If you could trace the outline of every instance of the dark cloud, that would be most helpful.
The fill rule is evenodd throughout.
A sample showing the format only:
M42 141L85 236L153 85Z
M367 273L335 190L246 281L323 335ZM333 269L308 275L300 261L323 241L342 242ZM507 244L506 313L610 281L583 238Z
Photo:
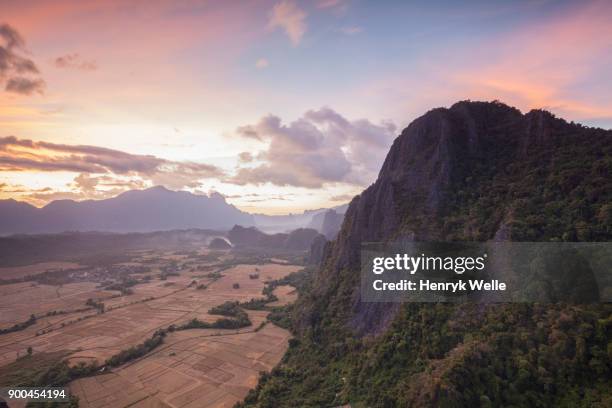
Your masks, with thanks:
M5 151L9 153L11 148L16 146L33 150L27 157L21 157L19 153L15 153L0 157L0 166L14 166L16 170L23 170L32 169L45 171L74 171L92 173L103 173L110 172L118 174L126 174L131 172L149 175L159 171L160 165L173 163L153 156L147 155L136 155L102 147L83 145L69 145L44 142L37 142L26 139L18 139L12 135L7 137L0 137L0 152Z
M39 76L39 71L34 61L21 55L25 50L25 42L19 33L12 27L7 24L0 24L0 84L4 84L5 91L26 95L30 95L34 93L43 93L45 83Z
M4 41L7 49L18 48L24 47L25 43L23 39L19 33L13 28L7 24L0 24L0 36Z
M45 84L42 79L33 79L22 77L15 77L7 80L5 87L5 91L12 92L27 95L37 92L42 94L44 89Z
M4 150L11 145L25 147L34 147L34 143L30 140L20 139L18 139L14 136L8 136L4 137L0 137L0 150Z
M68 54L58 57L54 60L54 64L57 68L70 69L75 69L85 71L93 71L98 69L96 61L92 60L85 60L77 53L71 53L73 54Z
M80 160L73 156L62 159L46 158L46 161L40 157L34 159L23 157L0 156L0 171L22 171L26 170L47 171L60 171L83 172L99 173L107 171L103 167L87 163Z
M32 60L15 56L13 56L12 65L14 69L17 74L38 74L39 71L35 64Z
M281 186L294 186L312 188L319 188L328 183L344 183L364 185L373 181L395 135L396 127L391 123L374 124L364 119L351 121L329 108L307 111L303 116L288 125L284 125L279 117L271 115L264 117L256 124L239 127L237 131L238 135L267 143L267 148L256 155L250 155L256 165L240 167L235 175L225 180L240 185L270 183ZM242 163L246 162L240 157Z
M252 138L258 140L262 140L256 130L253 129L252 126L242 126L237 129L237 133L241 136L247 138Z
M137 176L143 179L172 188L196 187L200 185L200 180L210 178L221 178L225 176L221 169L212 165L201 163L172 161L149 155L138 155L101 147L85 145L71 145L40 142L8 136L0 138L0 171L26 171L30 170L50 172L55 171L65 171L82 173L75 182L81 188L87 189L106 179L102 178L91 179L90 174L127 176Z

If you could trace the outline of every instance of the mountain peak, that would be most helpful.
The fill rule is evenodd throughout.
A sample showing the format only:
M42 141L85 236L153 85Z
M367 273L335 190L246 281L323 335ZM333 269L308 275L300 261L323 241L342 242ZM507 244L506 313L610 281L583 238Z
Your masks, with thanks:
M483 102L461 101L451 107L434 109L413 121L393 143L375 183L354 199L349 206L338 238L316 279L315 287L323 293L329 287L338 287L336 279L353 279L353 275L340 277L343 271L359 270L360 242L382 242L400 237L425 241L448 240L485 241L496 238L498 230L507 229L509 239L536 240L561 240L581 234L574 226L583 223L588 226L594 223L594 214L603 214L605 184L603 176L609 166L604 159L611 145L612 132L572 125L543 110L533 110L526 114L501 102ZM381 315L391 316L392 312L379 304L371 305L359 303L356 295L356 303L347 308L354 310L353 327L364 333L375 333L391 320L381 319ZM570 207L561 226L560 221L527 229L523 226L542 218L541 194L547 194L547 200L555 200L559 212ZM592 237L600 237L601 231L594 228L590 233ZM589 201L585 200L585 192L591 192Z
M169 189L162 185L157 185L155 186L154 186L144 190L145 191L157 191L170 192L174 190L169 190Z
M144 195L151 194L162 194L175 193L178 191L171 190L161 185L158 185L144 189L132 190L127 191L122 194L146 194Z

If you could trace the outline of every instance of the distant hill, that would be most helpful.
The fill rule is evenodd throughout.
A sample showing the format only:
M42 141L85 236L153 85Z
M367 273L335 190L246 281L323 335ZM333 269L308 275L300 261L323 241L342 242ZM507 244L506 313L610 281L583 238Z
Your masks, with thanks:
M285 233L267 234L260 231L254 227L243 227L236 224L228 233L228 238L235 247L241 247L275 249L300 250L309 250L313 241L321 235L314 229L299 228L289 233Z
M217 193L210 196L198 195L183 191L175 192L159 186L148 189L128 191L110 199L81 201L61 200L54 201L40 209L25 203L12 200L0 200L0 235L19 234L54 233L69 231L141 232L147 232L197 228L226 230L237 224L249 226L254 224L253 216L240 210L226 202L223 196Z

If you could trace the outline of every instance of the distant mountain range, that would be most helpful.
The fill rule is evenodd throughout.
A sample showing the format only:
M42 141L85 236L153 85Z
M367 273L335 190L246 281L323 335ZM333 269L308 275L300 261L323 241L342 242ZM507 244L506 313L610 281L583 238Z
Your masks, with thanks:
M66 231L144 232L197 228L227 230L237 224L247 226L255 225L253 216L238 209L232 205L227 203L221 194L212 194L211 196L197 195L187 192L175 192L159 186L143 190L132 190L109 199L84 201L62 200L54 201L39 209L29 204L12 200L0 200L0 234L4 235L15 234L54 233Z
M35 207L27 203L13 200L0 200L0 235L54 233L70 231L133 232L147 232L186 229L197 229L230 230L235 224L246 227L255 226L268 233L285 232L309 226L322 232L322 225L313 226L313 217L323 215L327 209L307 210L301 214L273 216L246 213L227 203L221 194L214 193L209 196L194 194L182 191L172 191L158 185L149 189L128 191L110 199L81 201L65 200L56 200L41 208ZM333 207L340 213L344 213L346 206Z

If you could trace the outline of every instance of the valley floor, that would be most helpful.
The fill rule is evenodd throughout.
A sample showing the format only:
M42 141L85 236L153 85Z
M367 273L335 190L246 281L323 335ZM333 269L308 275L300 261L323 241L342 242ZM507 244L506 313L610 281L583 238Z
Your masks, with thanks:
M13 363L31 347L33 359L40 353L65 352L70 365L96 362L102 366L107 359L148 339L159 329L182 325L195 318L205 322L215 322L220 316L207 313L211 308L229 301L245 302L253 298L261 298L266 282L282 278L298 270L300 266L275 263L253 264L231 264L231 255L225 255L221 264L218 260L202 262L202 253L192 258L185 256L162 256L157 264L142 257L143 264L152 265L150 277L131 287L129 293L121 295L93 282L79 282L51 285L28 282L13 283L0 286L0 306L3 329L25 320L33 313L37 321L24 329L0 335L0 378L3 366ZM249 390L256 386L261 371L269 371L279 362L286 351L290 333L265 320L269 312L264 310L248 310L248 315L252 325L239 329L190 329L167 333L162 344L144 356L112 369L108 366L98 375L78 379L69 384L70 392L79 397L80 407L230 407L245 397ZM277 305L287 304L295 299L294 287L280 286L273 291L278 297ZM104 313L84 306L89 298L104 303ZM175 272L161 278L155 273L162 271L168 260L174 264ZM63 313L47 316L48 312L56 310Z

